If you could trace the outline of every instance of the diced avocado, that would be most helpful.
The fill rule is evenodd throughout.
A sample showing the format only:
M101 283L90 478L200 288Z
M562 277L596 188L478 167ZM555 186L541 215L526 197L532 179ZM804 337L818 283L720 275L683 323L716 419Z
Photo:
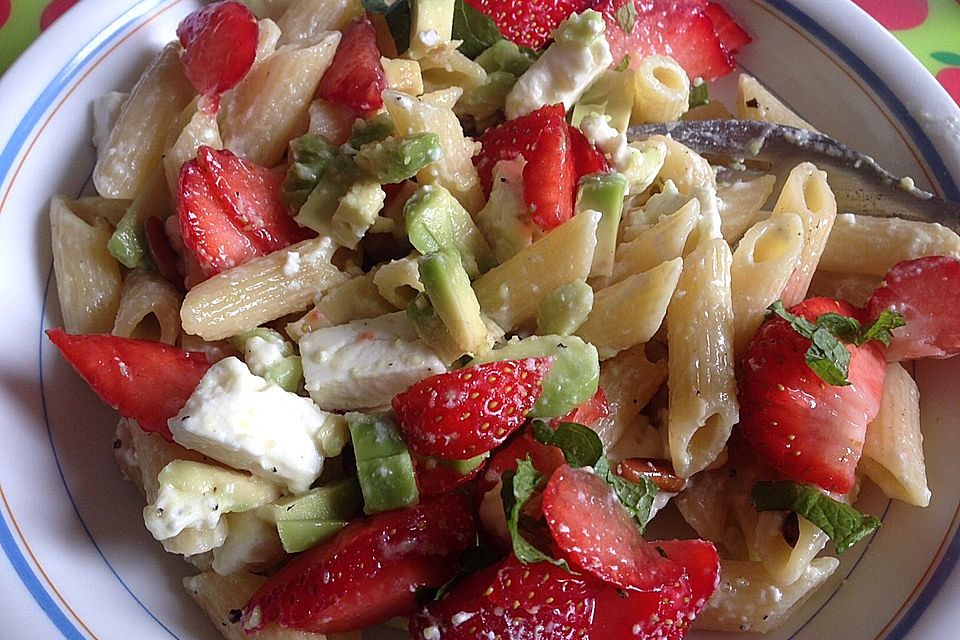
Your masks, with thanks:
M144 523L158 541L173 537L187 528L213 529L217 524L221 516L226 513L251 510L277 498L278 490L275 485L256 477L234 470L194 461L174 460L166 465L158 476L159 489L155 502L144 508Z
M284 201L293 212L303 208L320 184L326 184L325 191L336 193L334 203L346 190L352 181L356 171L353 161L337 147L327 142L317 135L307 134L290 142L290 163L282 189ZM311 209L321 209L332 198L320 193L312 198L316 201L311 205ZM305 221L317 215L316 211L306 215L301 211ZM310 225L298 220L303 227Z
M422 340L435 351L442 361L446 363L452 362L462 355L462 352L439 316L429 298L425 293L419 293L406 308L407 315Z
M481 85L465 93L457 103L454 109L458 116L470 116L479 121L483 121L491 117L498 112L504 109L507 96L517 81L517 77L505 71L495 71L487 75L487 80Z
M536 110L545 105L561 103L569 110L602 73L609 68L613 60L607 40L604 35L605 23L600 13L588 10L578 14L573 14L561 23L554 33L554 41L533 65L519 79L507 98L505 108L507 119L513 119Z
M437 459L436 463L453 471L459 475L466 475L474 471L486 461L490 453L484 453L473 458L465 460L455 460Z
M277 523L277 528L283 548L287 553L297 553L310 548L332 537L347 525L348 521L326 520L286 520Z
M285 497L262 507L258 511L259 515L274 523L290 520L350 520L362 506L362 495L358 481L355 477L348 477L310 490L301 494Z
M522 174L524 163L522 158L498 162L494 168L494 179L492 192L485 206L476 214L476 223L489 244L496 260L502 264L532 243L535 227L530 218L527 206L523 198L523 187Z
M405 225L410 242L420 253L425 254L449 248L458 252L468 275L473 278L495 266L496 262L490 249L470 215L451 193L441 186L427 185L419 189L407 202L404 209Z
M456 0L412 0L412 14L411 39L410 46L412 50L423 52L438 44L449 41L452 36L454 13Z
M586 320L592 308L594 296L593 289L583 281L573 281L560 286L551 291L541 300L537 320L538 334L572 335Z
M365 145L383 141L394 135L396 128L393 120L388 113L383 112L368 120L358 119L353 126L349 146L356 150L360 149Z
M363 491L365 513L373 514L400 508L417 503L419 496L412 460L408 452L393 456L357 463L357 469Z
M492 74L496 72L507 72L516 78L526 72L534 62L534 58L529 52L521 50L518 45L504 38L495 43L485 50L476 58L476 62L481 65L488 74Z
M154 267L149 252L145 229L145 224L149 218L154 217L164 220L170 211L168 189L163 170L160 166L149 175L147 182L134 200L130 203L107 244L107 248L111 255L125 266L132 269L138 267L148 269Z
M379 142L366 145L354 156L358 166L376 179L380 184L395 184L413 177L426 166L442 159L443 151L439 135L432 132L410 134L401 138L389 137Z
M627 181L622 174L611 172L586 175L579 182L576 206L577 214L590 210L601 212L601 217L597 230L597 243L594 253L590 276L608 276L612 273L619 228L627 186Z
M370 177L350 183L332 182L321 181L311 194L295 219L302 226L307 226L321 234L329 236L339 245L355 249L360 240L376 221L385 201L386 195L378 182Z
M524 339L514 338L501 347L485 354L470 363L477 364L495 361L533 357L551 357L555 360L542 382L542 394L528 414L532 418L549 418L563 416L592 397L596 392L599 382L599 361L597 349L592 345L575 336L532 336Z
M267 372L264 378L276 384L288 392L296 392L303 380L303 369L301 356L296 355L286 357Z
M572 116L572 125L579 127L585 117L592 114L609 116L612 126L622 133L629 127L634 99L632 92L623 89L633 85L632 70L622 71L607 70L600 77L584 94L574 106Z
M457 347L459 352L457 356L476 353L488 344L488 332L482 318L479 303L471 286L470 280L462 265L460 255L452 250L447 249L425 255L419 259L419 270L420 280L424 287L424 291Z
M417 502L419 496L411 457L389 413L373 414L347 413L346 417L349 425L357 464L358 478L363 496L364 511L369 514L400 508Z
M251 372L272 382L289 392L295 392L299 387L303 374L301 358L294 354L293 343L287 342L279 332L265 327L259 327L231 338L232 344L244 353L244 360Z

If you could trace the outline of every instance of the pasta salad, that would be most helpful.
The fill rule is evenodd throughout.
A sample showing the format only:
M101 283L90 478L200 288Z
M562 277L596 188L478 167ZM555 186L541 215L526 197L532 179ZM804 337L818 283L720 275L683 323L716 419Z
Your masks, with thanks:
M882 525L854 505L864 481L913 506L928 505L917 387L902 362L960 354L960 325L942 311L960 305L960 236L943 225L844 213L824 171L802 162L783 181L770 174L720 169L668 135L627 136L632 125L703 119L759 120L813 129L749 75L740 75L734 112L709 96L709 82L736 70L735 54L752 38L719 3L614 0L223 0L189 14L128 93L111 93L94 102L97 197L52 199L50 212L55 271L64 327L46 332L65 358L102 399L120 411L114 454L124 474L145 497L144 524L156 541L198 569L183 585L226 638L359 638L362 630L388 623L418 640L561 638L683 638L693 629L765 632L780 625L837 570L838 556ZM645 529L663 509L689 524L683 539L654 540Z

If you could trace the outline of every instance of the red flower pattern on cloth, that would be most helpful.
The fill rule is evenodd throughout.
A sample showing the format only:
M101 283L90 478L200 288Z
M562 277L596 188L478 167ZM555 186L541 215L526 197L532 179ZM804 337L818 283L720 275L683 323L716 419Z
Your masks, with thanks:
M55 21L69 9L79 1L77 0L52 0L44 10L40 22L40 27L41 31L45 30ZM0 26L2 26L2 20L0 20Z
M911 29L921 25L927 19L930 9L928 0L854 0L854 2L866 11L886 28L892 31Z
M11 10L11 0L0 0L0 29L4 26L8 20L10 16Z

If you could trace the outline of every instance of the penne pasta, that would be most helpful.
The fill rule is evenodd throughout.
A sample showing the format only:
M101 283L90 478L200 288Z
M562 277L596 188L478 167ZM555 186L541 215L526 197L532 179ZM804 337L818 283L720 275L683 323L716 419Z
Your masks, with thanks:
M738 82L737 105L738 118L742 120L754 120L777 123L805 130L817 131L811 124L801 118L754 78L745 74L740 74Z
M205 113L197 109L197 101L192 101L181 115L182 127L171 129L171 138L168 142L162 161L167 184L173 199L176 199L178 182L182 165L196 157L198 149L202 144L217 149L223 148L216 116Z
M363 6L360 0L293 0L285 11L276 20L282 34L278 43L282 46L291 45L299 47L312 45L329 32L341 30L354 18L363 13Z
M174 42L164 47L139 80L123 107L97 163L93 175L93 182L99 194L107 198L134 198L145 184L153 170L161 160L170 127L195 95L194 89L183 73L179 44Z
M685 244L699 221L700 213L699 201L690 198L679 210L660 219L656 224L642 231L631 242L623 242L617 246L612 274L604 282L604 286L609 287L634 274L645 272L662 263L683 256Z
M824 532L805 518L796 515L798 525L796 541L788 542L784 537L783 530L788 514L784 512L761 512L758 518L756 530L756 540L757 552L765 569L776 586L785 587L794 583L801 578L813 560L826 544L828 537Z
M328 238L315 238L252 260L210 278L191 289L185 298L181 310L182 328L187 333L197 335L209 342L233 336L289 314L304 310L319 295L345 280L346 276L330 262L335 248ZM299 269L292 273L287 267L290 261L287 257L294 253L298 254Z
M424 289L419 277L418 266L419 253L414 252L410 255L383 265L372 275L372 281L381 297L396 309L406 309L407 305Z
M667 361L651 362L647 356L644 345L636 345L601 363L600 386L604 391L610 415L602 420L596 428L607 451L625 439L636 457L663 458L663 453L660 435L640 414L667 379Z
M123 283L120 302L112 332L115 335L160 341L171 345L176 343L180 333L180 311L181 295L169 282L154 272L138 269L128 274Z
M758 222L769 217L770 212L761 210L772 193L776 182L776 177L772 175L765 175L748 181L740 181L730 184L718 184L717 191L721 221L721 232L725 240L732 245L739 240L748 229Z
M654 135L647 139L652 142L662 143L666 150L666 157L659 175L660 179L664 181L669 180L673 181L680 193L690 196L696 188L705 185L716 187L716 177L712 168L706 160L691 149L685 146L668 136Z
M822 270L818 270L815 274L808 290L808 296L824 296L846 301L857 306L864 306L877 286L881 284L881 278L877 276L833 273Z
M919 392L916 384L909 374L900 364L892 363L887 366L879 414L867 427L865 442L859 469L889 497L923 508L929 504L931 493L927 483L920 418Z
M690 83L684 70L673 58L663 55L649 55L644 57L633 71L634 91L634 103L631 116L631 124L666 122L677 120L689 107Z
M298 341L306 334L321 328L342 324L355 320L377 317L395 311L396 307L383 298L374 282L374 276L368 273L348 280L334 287L320 298L314 308L300 319L286 325L286 331L291 340Z

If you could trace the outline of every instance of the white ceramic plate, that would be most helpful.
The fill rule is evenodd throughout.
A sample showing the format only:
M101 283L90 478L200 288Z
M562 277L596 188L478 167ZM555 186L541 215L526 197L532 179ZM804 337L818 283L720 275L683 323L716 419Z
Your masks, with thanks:
M164 554L142 526L140 496L121 479L111 454L115 419L43 340L42 329L60 324L51 264L46 206L52 193L78 194L85 188L92 166L90 101L99 94L128 86L160 45L171 38L178 20L196 6L196 0L84 0L51 28L0 81L0 257L0 299L5 315L0 327L0 638L81 638L154 640L220 637L184 594L179 580L189 569L177 558ZM744 68L762 79L817 127L879 158L883 164L952 199L960 199L960 110L904 48L850 2L835 0L735 0L727 3L756 39L741 58ZM923 396L923 417L933 505L924 511L887 501L875 491L865 490L862 507L883 518L884 526L873 539L849 551L835 577L773 638L807 640L838 636L847 640L955 638L960 627L960 538L957 534L960 502L960 418L956 413L960 365L957 361L925 363L916 370Z

